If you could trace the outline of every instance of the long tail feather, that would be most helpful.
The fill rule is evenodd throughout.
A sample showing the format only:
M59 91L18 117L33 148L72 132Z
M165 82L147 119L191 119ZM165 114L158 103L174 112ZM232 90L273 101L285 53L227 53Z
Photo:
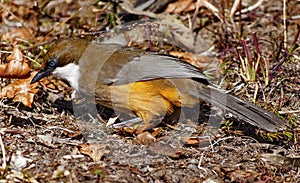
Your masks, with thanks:
M285 122L278 117L276 115L250 103L243 101L233 96L220 91L217 89L210 86L205 86L200 83L197 97L212 104L217 106L237 116L242 120L250 124L269 131L274 132L285 129Z

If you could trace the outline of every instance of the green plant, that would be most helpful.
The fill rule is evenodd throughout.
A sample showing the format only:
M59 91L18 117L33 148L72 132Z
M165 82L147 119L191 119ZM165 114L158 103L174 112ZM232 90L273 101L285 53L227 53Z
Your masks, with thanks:
M243 56L239 53L238 52L240 62L241 64L240 73L245 82L257 82L258 75L260 72L263 76L263 78L266 86L267 85L269 84L269 59L264 58L261 54L261 52L259 46L258 39L256 35L256 33L254 33L252 42L254 46L253 53L252 55L251 52L251 47L247 44L245 40L242 40L241 43L243 52Z

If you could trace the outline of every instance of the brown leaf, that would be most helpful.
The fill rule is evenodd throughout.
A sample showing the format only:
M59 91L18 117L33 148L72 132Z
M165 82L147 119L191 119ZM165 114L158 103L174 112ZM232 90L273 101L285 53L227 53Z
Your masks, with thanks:
M9 56L7 58L8 63L4 64L0 64L0 77L11 78L25 78L29 76L29 74L30 68L27 60L23 58L23 54L22 53L18 47L16 47L13 49L13 53Z
M288 166L299 167L300 165L300 158L299 156L289 157L284 156L280 154L272 153L264 153L260 155L260 159L263 161L273 165L280 166Z
M64 130L64 134L68 136L70 138L74 138L78 137L82 135L82 131L78 130L72 131Z
M8 85L3 88L0 94L0 98L6 97L9 98L14 98L14 102L22 102L25 106L30 107L31 107L34 97L34 95L38 92L38 88L36 87L40 84L39 83L29 84L36 73L37 72L32 72L29 78L23 79L19 79L12 83Z
M250 170L237 170L231 171L230 169L227 173L227 175L231 180L231 182L239 182L243 180L248 180L250 182L254 182L255 178L258 176L259 176L260 173L255 172ZM225 167L224 169L226 169Z
M125 135L130 135L131 136L136 130L130 127L122 127L118 128L119 135L120 134Z
M192 153L193 152L187 149L183 148L172 147L170 144L166 144L162 142L158 142L153 144L152 143L149 147L149 150L154 153L157 154L159 154L167 156L174 158L178 158L183 155L188 155Z
M144 132L141 134L137 135L137 138L140 144L144 145L148 145L153 144L156 140L156 138L151 135L153 134L151 134L147 131L145 132Z
M203 68L207 67L207 65L211 63L213 59L212 57L199 55L200 54L195 54L187 52L171 51L169 54L176 57L182 58L187 62L193 65L198 68L198 69L203 70Z
M30 40L31 36L32 38L32 33L35 32L31 29L22 27L13 27L9 28L9 30L4 32L1 37L2 40L9 41L11 42L15 40L16 38L24 40Z
M159 128L153 128L153 132L151 134L154 138L156 136L164 129L161 127L157 127Z
M184 142L185 140L186 144L191 145L199 145L200 141L200 139L196 137L190 137L186 136L185 138L184 136Z
M196 2L192 0L179 0L177 1L169 4L165 11L171 13L176 13L187 12L195 10L197 6L197 2ZM202 2L200 5L201 6L203 6Z
M86 143L88 144L83 144L79 146L79 151L83 154L85 154L89 156L93 159L94 162L99 162L104 154L108 154L110 153L109 146L106 144L98 144L96 143L90 144Z
M139 125L135 132L137 134L142 134L144 131L149 130L153 128L154 128L154 124L152 123L146 123L148 124L143 124Z
M13 101L16 102L20 102L24 104L25 106L30 107L31 107L32 104L34 99L34 95L38 92L38 89L29 89L31 91L26 91L27 89L25 89L22 93L22 91L20 92L15 96Z

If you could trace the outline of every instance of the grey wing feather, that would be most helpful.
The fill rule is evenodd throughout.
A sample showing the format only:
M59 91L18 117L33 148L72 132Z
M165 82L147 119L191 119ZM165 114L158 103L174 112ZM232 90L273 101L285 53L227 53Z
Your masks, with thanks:
M208 84L208 78L201 74L199 70L195 67L174 57L169 56L165 55L160 55L152 53L147 53L137 57L136 57L121 68L119 72L115 77L114 84L124 84L139 81L144 81L162 78L168 79L181 78L188 78L196 80L206 84Z

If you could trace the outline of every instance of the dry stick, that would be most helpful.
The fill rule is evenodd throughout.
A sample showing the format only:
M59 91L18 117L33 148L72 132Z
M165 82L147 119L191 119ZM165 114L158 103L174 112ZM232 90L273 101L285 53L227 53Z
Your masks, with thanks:
M35 63L36 64L41 65L41 64L37 62L37 61L33 59L28 56L24 55L25 58ZM10 51L6 51L0 50L0 53L4 53L11 54L14 52Z
M300 25L297 25L298 30L295 36L292 44L289 51L291 53L295 47L298 39L300 35Z
M280 59L278 63L278 64L275 65L272 69L272 71L275 71L288 59L289 55L287 51L284 51L284 55L283 58Z
M218 17L218 19L222 22L220 23L224 23L223 19L220 17L219 13L219 9L217 8L212 4L206 0L200 0L200 2L202 2L205 7L211 11L212 11L213 14L217 17Z
M202 153L200 159L198 163L198 167L197 165L198 169L199 169L204 171L205 175L200 174L202 175L199 177L203 178L201 177L206 177L208 174L207 169L202 167L203 166L201 166L204 155L204 153Z
M0 134L0 143L2 154L2 156L3 160L1 161L3 161L2 166L3 170L5 170L6 166L6 156L5 149L2 138L1 133Z
M150 34L150 30L149 32L150 29L147 23L145 26L146 36L147 34L147 39L150 51L153 51L153 47L152 44L153 46Z
M235 23L234 22L234 15L238 8L240 9L242 9L238 7L240 7L240 4L241 0L235 0L232 6L230 11L229 18L233 27L235 33L236 31L237 33L237 28ZM240 35L240 29L239 31L239 37ZM240 20L239 23L240 25Z
M196 8L193 15L191 22L191 27L190 25L191 30L194 30L196 21L196 18L199 12L199 8L201 4L200 0L197 0L196 7Z
M284 48L286 51L287 47L287 34L286 19L287 21L286 16L286 0L283 0L283 22L284 36Z
M253 98L252 102L255 103L256 103L257 96L259 88L259 86L257 82L255 82L255 88L253 96Z
M249 6L249 7L242 10L241 11L242 14L249 12L259 7L260 7L264 0L259 0L258 2L251 6ZM237 12L238 14L240 13L238 12Z
M242 8L242 1L240 1L239 8L238 21L239 21L238 28L239 39L241 39L242 35L242 25L243 27L242 18L242 12L241 14Z
M188 28L191 30L193 30L193 27L191 18L189 14L187 14L188 22Z
M65 20L53 28L53 30L48 33L45 37L47 37L51 35L60 27L76 15L84 8L80 8L79 10L73 13L70 17L66 18L66 20Z
M234 17L235 12L236 12L240 5L241 0L235 0L232 6L230 13L230 19L233 19Z
M300 113L300 110L291 110L287 111L278 111L279 114L287 114Z

